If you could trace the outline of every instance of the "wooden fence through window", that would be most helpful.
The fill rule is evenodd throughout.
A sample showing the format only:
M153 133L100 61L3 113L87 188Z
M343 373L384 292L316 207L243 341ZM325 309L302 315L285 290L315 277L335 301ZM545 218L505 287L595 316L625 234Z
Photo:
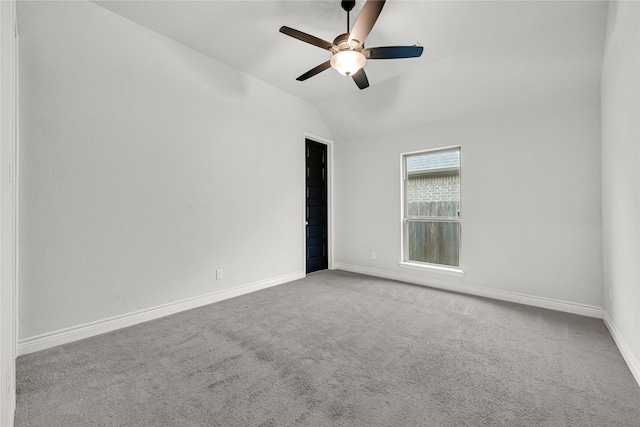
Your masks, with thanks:
M459 266L460 223L456 221L447 221L446 218L458 218L459 201L443 201L439 202L413 202L408 205L408 216L417 217L442 217L442 220L424 219L409 220L407 225L408 249L409 260L451 266Z

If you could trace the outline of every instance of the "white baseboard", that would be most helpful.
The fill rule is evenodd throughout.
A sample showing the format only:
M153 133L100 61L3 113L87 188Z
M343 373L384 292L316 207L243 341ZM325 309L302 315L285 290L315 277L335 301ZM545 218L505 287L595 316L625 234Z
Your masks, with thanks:
M467 294L485 297L527 305L591 317L602 319L603 309L599 307L546 298L523 294L453 283L430 278L421 279L415 276L406 274L335 262L333 268L341 270L389 279Z
M618 330L608 313L605 310L603 318L605 324L625 361L627 364L638 385L640 385L640 364Z
M304 272L297 272L232 288L174 302L126 314L55 331L19 340L17 349L18 355L22 355L34 352L119 329L184 311L260 290L306 277Z
M10 397L11 399L11 403L9 417L9 426L14 426L15 421L16 401L17 397L16 396L15 387L13 387L12 392Z

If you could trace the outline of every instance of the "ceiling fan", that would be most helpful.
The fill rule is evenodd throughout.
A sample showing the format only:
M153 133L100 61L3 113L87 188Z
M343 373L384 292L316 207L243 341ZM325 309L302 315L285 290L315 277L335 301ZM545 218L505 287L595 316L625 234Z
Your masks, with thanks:
M366 89L369 85L368 79L363 68L367 59L391 59L420 57L424 48L420 46L393 46L365 48L364 43L375 23L385 3L385 0L367 0L349 33L349 14L355 5L355 0L342 0L341 4L343 9L347 12L347 32L336 37L333 43L327 41L283 25L279 31L282 33L302 41L332 52L332 58L301 75L296 80L303 81L331 67L335 69L343 75L351 77L360 89Z

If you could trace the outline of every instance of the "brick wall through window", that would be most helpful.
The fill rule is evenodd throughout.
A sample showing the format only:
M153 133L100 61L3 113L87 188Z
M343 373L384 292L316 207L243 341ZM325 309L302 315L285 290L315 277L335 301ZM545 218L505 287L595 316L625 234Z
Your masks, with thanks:
M460 185L459 174L447 174L449 175L409 177L407 183L407 201L410 203L430 202L453 201L457 201L461 198L459 193Z

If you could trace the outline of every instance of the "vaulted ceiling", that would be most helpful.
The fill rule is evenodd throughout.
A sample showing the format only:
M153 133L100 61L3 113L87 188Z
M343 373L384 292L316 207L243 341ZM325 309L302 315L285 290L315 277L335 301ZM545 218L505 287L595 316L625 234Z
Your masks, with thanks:
M278 28L285 25L330 41L347 29L346 15L338 0L301 1L180 1L128 0L124 1L94 1L100 6L314 104L320 112L335 138L354 138L471 113L475 111L503 107L550 92L566 91L590 85L596 88L599 83L603 50L607 8L607 1L388 1L366 43L368 47L391 45L423 45L425 51L420 59L370 60L365 67L371 86L361 92L351 80L330 69L304 82L295 81L296 77L331 57L328 51L309 45L279 33ZM365 1L359 0L351 14L352 24Z

